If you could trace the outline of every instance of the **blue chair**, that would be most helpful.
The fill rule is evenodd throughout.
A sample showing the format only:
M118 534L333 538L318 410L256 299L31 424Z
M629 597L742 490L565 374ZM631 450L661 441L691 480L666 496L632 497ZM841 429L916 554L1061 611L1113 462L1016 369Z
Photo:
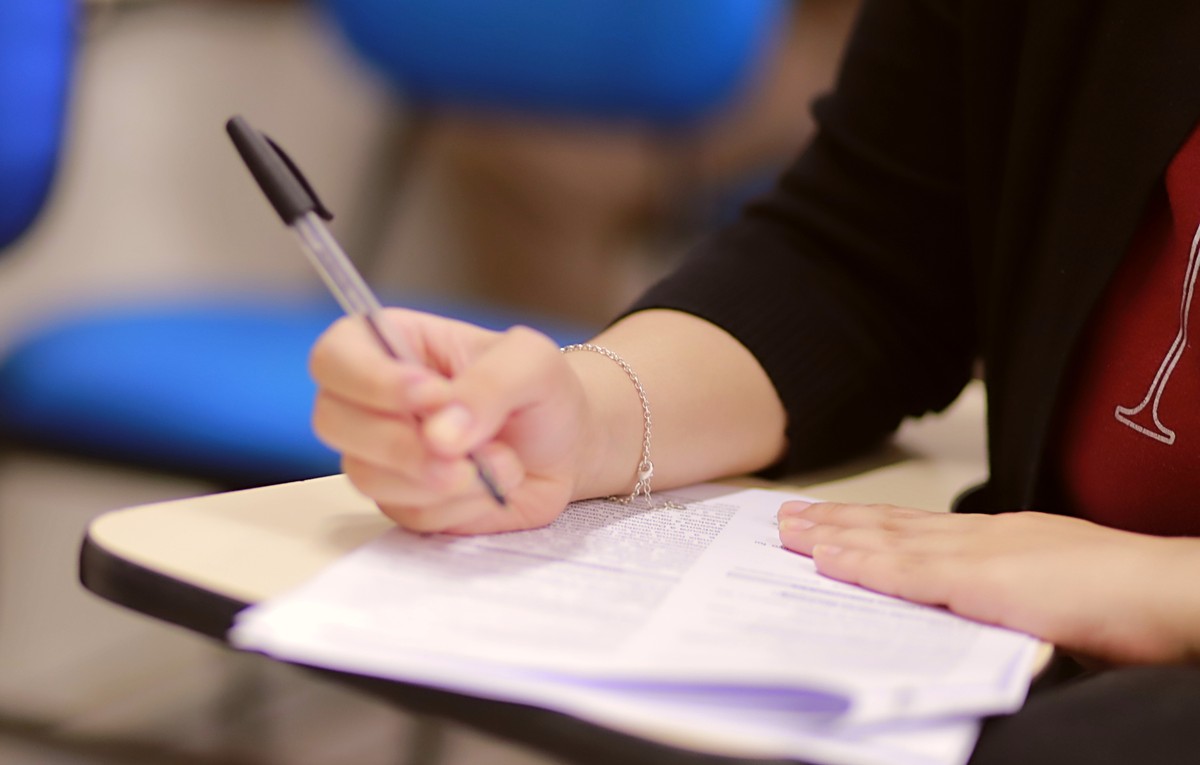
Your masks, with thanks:
M0 365L0 407L6 436L23 444L205 479L226 488L257 486L338 473L339 457L314 438L308 422L315 389L307 374L307 353L318 335L342 313L329 297L307 294L227 295L170 302L147 301L63 318L30 334ZM583 340L588 330L497 308L415 299L394 302L500 329L519 323L536 326L564 343Z
M340 312L320 288L308 294L219 295L179 302L146 301L68 315L32 330L0 360L0 436L9 442L202 478L228 488L258 485L337 473L338 456L317 441L308 428L314 388L306 371L308 347ZM0 17L0 247L15 239L30 225L48 193L61 142L74 41L75 0L1 0ZM520 322L539 327L565 343L582 339L589 330L498 309L417 299L397 301L499 329Z
M635 121L657 127L686 126L704 118L734 95L767 45L788 4L780 0L451 0L319 0L359 53L389 79L411 103L573 118Z
M351 46L394 89L406 105L403 124L389 132L381 149L376 199L392 199L401 195L408 171L429 136L432 116L442 110L488 115L511 114L572 122L635 124L673 139L698 126L732 100L776 41L777 34L798 0L316 0ZM765 180L757 175L733 182L731 189L697 190L688 177L687 156L674 163L679 176L674 184L683 196L664 227L669 231L678 225L707 227L761 188ZM378 254L387 227L380 213L361 227L360 241L368 259Z
M33 2L6 0L0 6L0 250L12 242L32 224L49 192L57 164L64 120L74 40L76 7L72 0L40 0Z
M0 363L0 431L9 441L205 478L225 487L251 486L337 473L338 457L318 442L308 429L313 387L306 373L307 349L339 311L325 295L221 295L179 303L148 302L71 315L32 331ZM610 120L639 120L671 130L701 119L731 96L769 37L785 0L386 0L323 0L327 11L363 56L389 75L413 101L430 107L445 104ZM71 0L5 0L0 5L0 55L21 57L21 61L0 59L0 113L21 115L0 123L0 234L23 230L44 197L60 139L65 88L71 55ZM534 325L564 343L581 340L591 329L475 304L435 303L411 295L400 302L498 329L518 322ZM35 27L55 44L33 46Z

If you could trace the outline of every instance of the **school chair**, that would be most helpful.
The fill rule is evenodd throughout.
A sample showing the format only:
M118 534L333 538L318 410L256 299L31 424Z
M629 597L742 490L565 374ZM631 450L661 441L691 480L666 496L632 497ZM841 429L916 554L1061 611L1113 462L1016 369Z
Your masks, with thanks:
M704 118L734 95L767 45L787 5L785 0L440 0L318 0L359 54L394 84L409 104L428 107L440 106L608 121L630 120L658 127L686 126Z
M0 437L7 443L204 479L224 488L255 486L331 474L338 471L338 456L316 440L308 426L314 388L307 374L307 353L318 334L341 314L321 287L302 294L219 294L174 301L146 300L68 313L29 331L0 358ZM0 247L17 237L32 222L49 190L62 139L77 8L75 0L3 0L0 4ZM406 295L397 302L499 329L521 322L540 328L564 343L583 339L591 329L485 306Z
M16 239L33 223L49 192L58 160L73 49L75 6L71 0L5 0L0 6L0 251Z
M320 331L339 314L324 296L224 295L178 303L144 303L68 316L27 336L0 365L0 422L9 441L204 478L226 487L261 485L337 472L337 457L313 438L308 424L313 389L305 371L307 350ZM732 96L769 40L784 0L393 0L320 0L357 52L387 75L417 115L443 105L615 121L638 120L662 130L682 129L712 112ZM436 303L409 296L407 304L498 328L518 322L533 324L564 343L583 338L589 330L474 304ZM61 104L70 45L66 38L56 48L43 50L36 68L59 73L56 93ZM15 0L4 7L65 8L65 0ZM53 159L60 133L30 130L42 138L41 154ZM19 123L5 120L0 130L10 134Z
M338 473L338 456L314 438L309 423L315 388L307 373L307 351L320 333L342 313L330 298L305 294L224 295L171 302L142 302L65 317L31 334L0 363L0 407L6 436L23 444L204 479L225 488L256 486ZM565 344L589 334L583 329L495 308L410 298L406 305L500 329L520 322L536 326Z
M393 199L401 194L414 161L431 135L434 116L441 110L480 115L514 115L574 123L639 126L664 137L664 151L687 143L678 141L735 100L775 42L795 0L430 0L316 0L354 52L395 90L404 107L401 123L385 136L374 199ZM697 192L687 175L688 157L680 156L673 185L681 194L673 218L693 218L697 207L719 215L761 186L763 179L754 175L716 192L716 200L688 198ZM359 233L368 257L379 252L383 234L382 214Z

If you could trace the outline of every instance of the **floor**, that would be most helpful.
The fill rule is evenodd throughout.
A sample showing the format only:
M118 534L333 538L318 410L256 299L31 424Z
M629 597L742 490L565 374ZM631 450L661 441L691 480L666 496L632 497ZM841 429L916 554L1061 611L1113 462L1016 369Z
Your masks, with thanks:
M261 204L228 146L221 126L230 114L245 113L302 156L330 199L352 200L391 107L371 80L355 69L307 11L290 2L128 2L121 10L92 13L83 32L67 157L54 200L38 227L0 261L0 347L26 325L68 308L142 295L182 294L198 288L302 284L311 277L291 242ZM7 765L216 764L411 763L417 725L401 712L304 674L245 655L117 608L89 595L77 584L75 557L88 521L108 509L212 491L202 483L11 450L0 454L0 761ZM465 730L447 729L440 764L536 765L547 761L531 752ZM338 154L321 150L336 138Z

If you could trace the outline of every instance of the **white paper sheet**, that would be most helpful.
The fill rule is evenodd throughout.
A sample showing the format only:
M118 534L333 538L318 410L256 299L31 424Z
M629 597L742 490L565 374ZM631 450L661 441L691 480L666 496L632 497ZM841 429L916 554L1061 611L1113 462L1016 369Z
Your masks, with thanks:
M966 621L941 610L917 606L820 577L808 559L785 550L778 543L774 513L793 494L705 485L672 494L685 508L648 510L604 501L577 503L545 529L481 537L421 536L396 530L350 554L298 590L243 612L230 638L235 644L290 660L384 677L421 682L483 696L539 704L617 727L674 731L675 738L767 756L817 756L848 765L901 762L958 764L968 756L980 715L1014 710L1025 698L1036 642L1027 636Z

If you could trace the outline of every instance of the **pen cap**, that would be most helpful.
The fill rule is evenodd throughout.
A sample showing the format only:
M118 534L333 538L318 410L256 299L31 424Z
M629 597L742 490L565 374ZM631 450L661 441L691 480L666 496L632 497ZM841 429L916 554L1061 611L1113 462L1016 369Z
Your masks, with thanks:
M286 224L291 225L299 218L313 211L326 220L331 220L333 216L322 203L311 186L295 164L280 147L264 134L251 127L241 115L233 117L226 122L226 130L247 167L274 208Z

